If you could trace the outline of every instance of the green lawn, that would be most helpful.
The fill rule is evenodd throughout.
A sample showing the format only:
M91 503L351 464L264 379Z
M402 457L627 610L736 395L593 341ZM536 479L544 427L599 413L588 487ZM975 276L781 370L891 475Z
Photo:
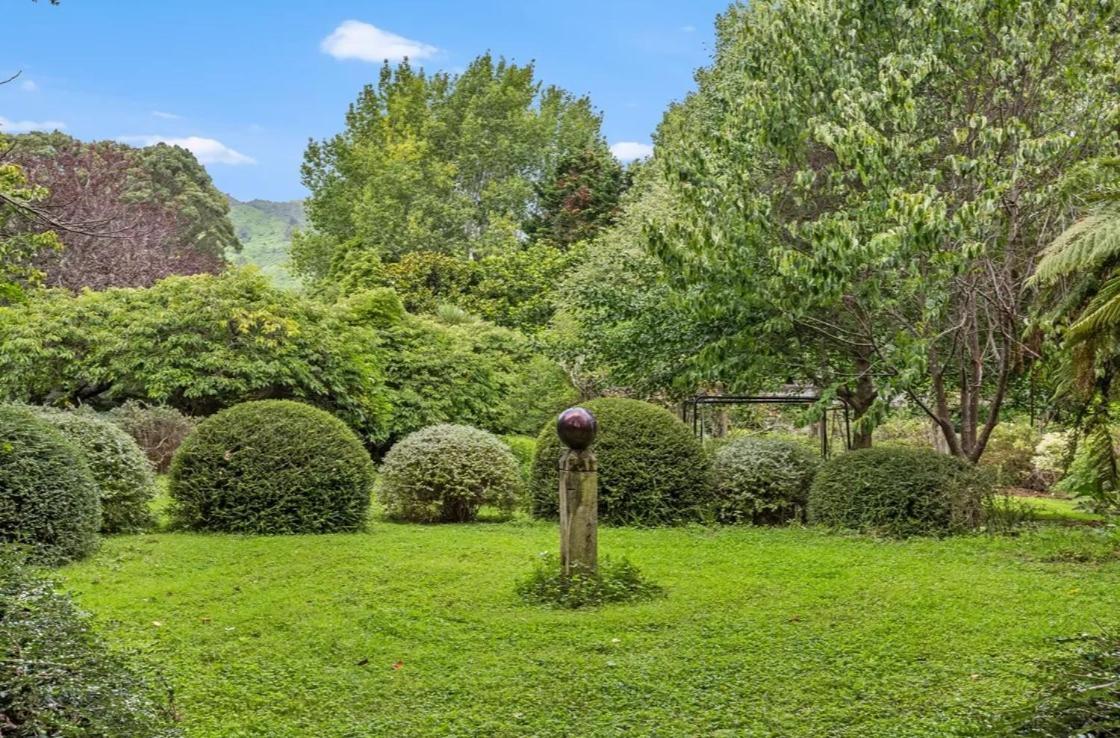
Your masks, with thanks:
M267 538L167 533L109 539L96 557L61 573L113 643L136 649L170 678L188 737L521 736L944 736L963 731L972 718L1029 699L1036 659L1062 648L1053 640L1120 622L1120 571L1114 534L1102 529L1047 529L1018 537L888 542L803 529L602 530L601 549L627 556L669 591L666 600L575 613L522 606L512 594L514 581L531 568L531 556L555 546L555 528L545 524L513 522L430 527L377 523L365 534Z

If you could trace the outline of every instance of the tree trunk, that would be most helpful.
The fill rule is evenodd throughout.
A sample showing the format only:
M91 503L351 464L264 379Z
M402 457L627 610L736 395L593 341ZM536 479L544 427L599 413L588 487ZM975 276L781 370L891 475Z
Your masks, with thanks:
M862 356L855 360L854 365L857 375L854 388L843 388L840 393L841 396L851 409L853 413L852 438L852 449L870 448L872 444L872 429L860 422L871 408L877 397L871 372L871 366L869 360Z

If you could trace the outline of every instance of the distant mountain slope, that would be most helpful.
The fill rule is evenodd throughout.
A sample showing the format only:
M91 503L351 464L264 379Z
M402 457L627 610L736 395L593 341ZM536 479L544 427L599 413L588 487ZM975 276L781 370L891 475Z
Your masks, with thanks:
M298 282L288 270L289 252L292 230L304 227L306 221L302 200L278 202L257 199L241 203L230 195L230 217L237 235L242 244L241 252L226 255L230 262L237 265L252 264L257 266L279 286L296 287Z

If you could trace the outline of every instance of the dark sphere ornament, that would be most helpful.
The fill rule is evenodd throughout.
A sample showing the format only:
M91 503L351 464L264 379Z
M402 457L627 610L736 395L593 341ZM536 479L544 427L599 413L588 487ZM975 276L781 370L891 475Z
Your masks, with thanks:
M591 412L581 407L572 407L562 412L557 418L557 433L562 442L572 450L579 451L587 449L594 442L598 428L597 420Z

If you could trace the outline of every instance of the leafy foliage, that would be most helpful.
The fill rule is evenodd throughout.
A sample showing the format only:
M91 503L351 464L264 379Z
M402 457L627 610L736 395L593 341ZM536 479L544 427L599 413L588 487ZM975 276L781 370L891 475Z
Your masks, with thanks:
M342 421L312 406L285 400L246 402L220 412L200 423L175 454L171 469L169 490L173 499L173 517L180 525L197 530L271 534L342 532L360 530L366 523L374 474L372 462L358 438Z
M594 238L600 231L613 223L618 213L619 200L628 185L628 177L611 153L600 148L574 152L559 160L554 176L536 184L539 211L528 224L527 229L530 235L566 248L578 242Z
M699 90L667 114L657 136L656 165L670 185L680 214L653 231L655 250L679 290L692 290L681 302L698 326L714 333L695 361L699 378L785 374L822 388L825 401L841 395L856 410L855 444L865 446L888 398L906 394L936 421L952 454L979 460L1011 383L1033 356L1021 335L1034 292L1024 288L1040 244L1057 236L1067 218L1069 199L1064 179L1083 162L1117 153L1115 84L1120 76L1120 43L1112 3L1072 0L1054 8L1020 0L919 0L902 4L854 0L797 0L737 4L720 18L713 64L697 74Z
M0 552L0 685L0 724L10 738L39 738L43 736L79 736L86 738L172 738L181 734L173 725L171 708L156 696L153 685L99 639L90 626L89 617L80 612L69 598L57 591L54 583L35 574L8 552Z
M26 134L12 137L8 159L23 167L30 181L50 192L42 206L49 215L47 221L31 224L32 232L54 229L64 246L63 251L48 250L36 261L46 273L47 284L73 289L147 285L174 274L218 273L225 265L225 252L240 248L229 219L227 199L213 185L207 172L187 149L162 143L140 149L115 141L83 142L59 132Z
M617 561L607 558L599 562L598 572L592 572L576 565L568 576L563 573L559 558L553 554L545 554L539 557L532 573L516 585L517 595L530 604L550 606L565 609L577 609L615 603L629 603L655 599L666 594L663 588L645 578L637 567L624 558Z
M585 97L577 99L556 87L540 87L532 66L519 66L484 55L473 61L461 75L427 74L405 62L394 67L384 65L377 85L368 85L346 114L346 131L330 139L308 145L302 179L312 194L306 203L313 232L297 240L292 253L297 270L322 284L342 280L368 253L389 261L413 251L436 251L467 258L500 252L517 243L517 233L537 210L536 185L543 180L555 181L560 164L581 151L606 153L606 144L599 131L600 121Z
M1035 738L1067 738L1071 736L1084 736L1088 738L1105 738L1115 735L1120 722L1120 642L1114 633L1069 639L1077 644L1074 653L1045 664L1044 669L1049 682L1037 696L1037 704L996 719L1003 734L1010 736L1029 736Z
M624 196L616 224L590 243L586 257L572 266L551 297L556 311L545 339L548 352L557 359L585 394L592 396L613 391L649 396L667 394L676 396L695 391L697 381L692 360L708 339L706 331L683 307L689 297L670 289L664 265L648 253L646 231L674 216L675 205L668 187L648 165L635 170L634 185Z
M135 532L151 527L152 521L149 505L156 492L154 475L149 461L133 439L116 425L91 413L40 411L39 416L57 429L74 445L88 465L99 490L101 506L101 533Z
M384 372L393 408L388 437L399 438L421 428L441 423L454 423L474 426L496 433L535 432L544 419L559 411L573 398L573 391L564 374L550 362L538 355L524 335L464 315L444 315L443 319L407 316L384 334L385 362Z
M63 245L53 231L37 231L32 228L43 222L40 209L50 193L43 187L31 184L23 167L9 160L12 143L9 137L0 135L0 306L22 300L25 289L42 284L43 274L36 264L36 258L46 253L59 250Z
M178 447L195 426L195 420L171 407L159 405L148 405L135 401L128 401L108 412L108 418L134 439L156 471L164 473L168 470L173 456Z
M581 404L598 419L599 433L592 448L598 460L599 496L599 518L602 523L652 525L679 523L703 518L711 501L710 463L700 443L683 423L668 411L648 403L624 398L601 398ZM554 422L550 422L539 432L537 453L534 465L532 511L537 517L555 517L558 513L558 467L564 449L556 434Z
M825 463L817 474L810 491L808 512L809 522L899 537L918 535L943 535L975 528L981 524L982 506L988 491L987 479L966 462L931 450L894 447L879 447L846 453Z
M466 522L474 520L481 506L491 506L506 512L512 509L522 488L517 460L508 447L492 434L467 426L443 424L416 431L395 444L387 454L381 468L379 495L389 517L416 522Z
M332 309L306 298L273 288L259 272L230 271L222 276L172 277L147 290L115 289L71 295L55 291L21 306L0 309L0 396L36 404L87 404L104 408L130 400L169 405L192 415L205 415L247 399L296 397L334 412L371 438L384 437L389 400L380 375L379 339L373 330L348 323Z
M26 409L0 405L0 541L28 546L35 561L53 564L81 558L97 548L97 533L101 525L99 489L80 451L64 438L61 433Z
M1033 460L1041 435L1028 421L1020 419L1003 422L993 430L985 454L980 463L981 467L992 470L995 474L995 482L1002 486L1027 486L1031 483L1034 472Z
M811 483L819 465L818 459L801 444L777 439L748 437L737 438L719 448L714 457L715 499L714 507L716 519L726 523L783 523L790 520L803 519Z
M531 483L533 466L537 447L537 439L532 436L512 434L500 436L501 441L509 448L516 458L523 481L527 487Z
M1056 393L1076 405L1078 430L1073 439L1080 458L1066 486L1099 507L1120 506L1120 473L1112 439L1114 379L1120 369L1120 351L1116 341L1120 320L1120 159L1110 158L1082 168L1072 184L1087 201L1084 216L1055 239L1043 253L1031 281L1044 289L1050 308L1040 316L1040 324L1062 340L1058 374L1062 378Z

